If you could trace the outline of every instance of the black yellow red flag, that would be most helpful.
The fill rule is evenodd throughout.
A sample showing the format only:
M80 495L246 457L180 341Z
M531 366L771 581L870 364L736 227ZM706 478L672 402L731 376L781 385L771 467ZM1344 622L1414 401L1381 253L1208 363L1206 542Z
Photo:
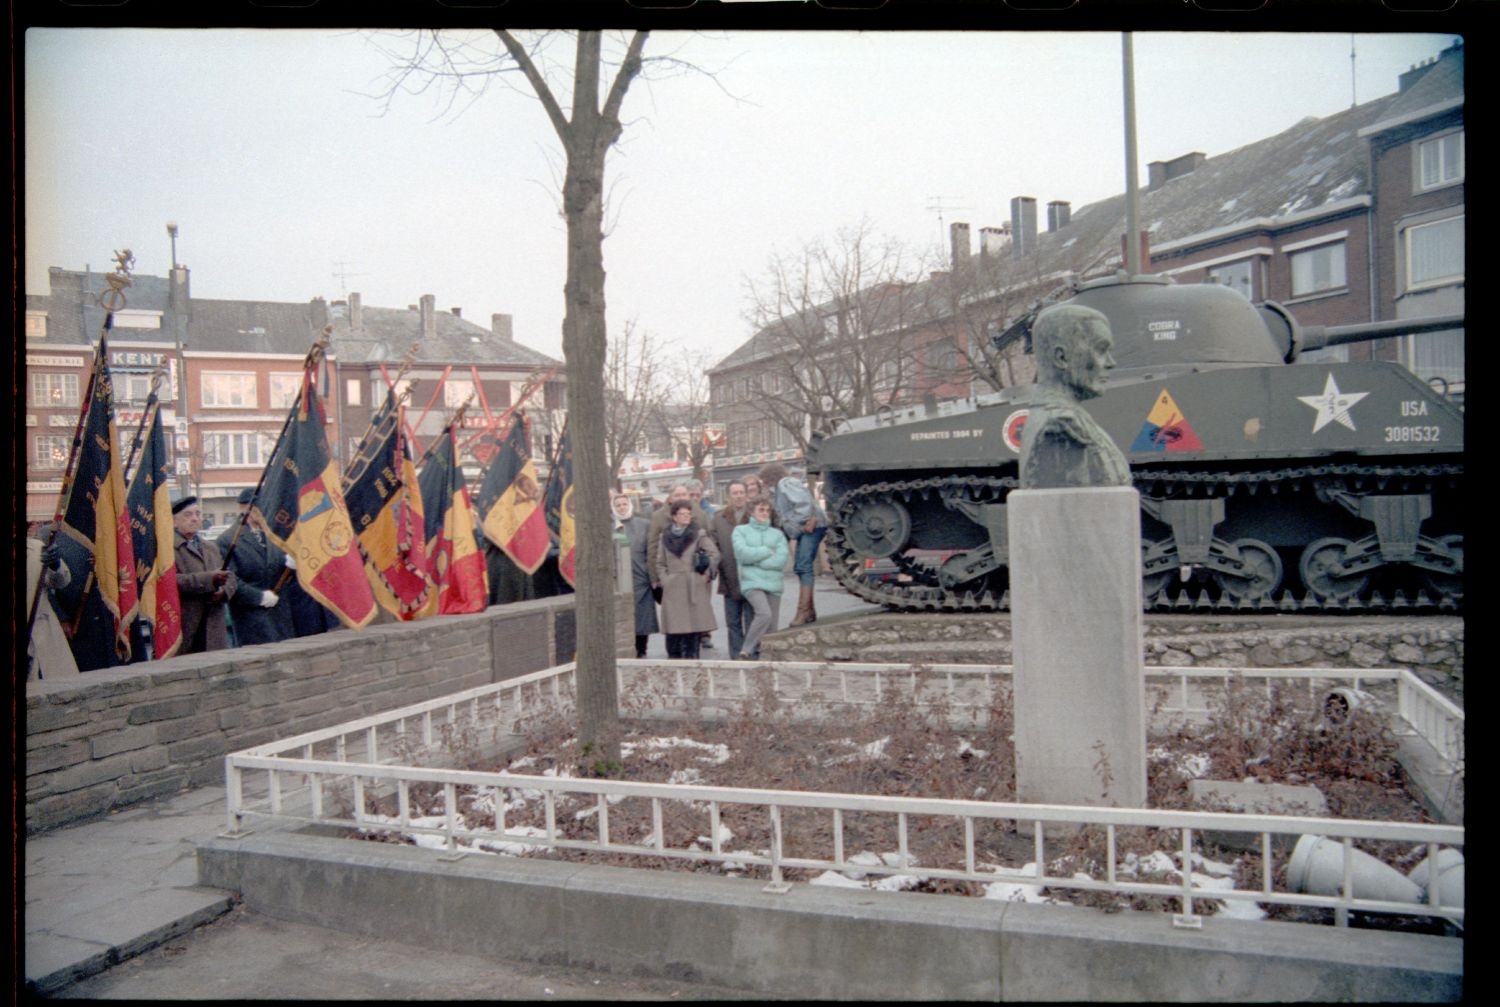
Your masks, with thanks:
M404 621L416 618L427 605L433 587L426 550L423 508L416 470L404 431L403 408L393 389L375 415L345 474L344 492L377 603Z
M435 591L422 615L481 612L488 605L488 583L486 566L478 538L478 524L458 456L454 429L450 424L424 455L419 476L425 521L427 552Z
M138 467L127 494L140 617L151 625L153 657L158 659L174 656L181 644L182 621L175 560L175 539L169 494L172 478L157 396L154 390L146 400L147 422Z
M83 405L75 456L76 462L62 514L60 552L72 575L70 587L61 593L65 622L80 672L130 662L130 630L138 605L130 523L114 411L112 381L108 365L107 331L101 335L89 385L91 391Z
M315 387L312 367L304 370L302 392L278 442L252 505L272 542L295 558L298 581L303 589L350 628L360 628L374 619L376 608L336 469L331 458L324 429L325 415Z
M560 441L557 457L549 474L545 497L545 505L548 525L558 541L558 567L560 573L570 586L576 587L576 534L573 471L570 432L565 425Z
M549 546L549 536L541 485L528 445L522 418L518 414L484 472L476 501L485 536L502 550L527 574L534 574L545 560Z

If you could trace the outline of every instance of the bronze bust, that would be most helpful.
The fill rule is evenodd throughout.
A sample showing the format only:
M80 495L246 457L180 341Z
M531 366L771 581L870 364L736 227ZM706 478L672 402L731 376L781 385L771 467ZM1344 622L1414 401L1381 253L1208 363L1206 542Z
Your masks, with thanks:
M1110 352L1113 342L1108 320L1099 310L1075 305L1060 305L1041 311L1031 329L1038 373L1033 403L1022 431L1020 477L1021 488L1129 486L1133 483L1125 457L1108 433L1079 404L1101 394L1107 370L1115 365Z

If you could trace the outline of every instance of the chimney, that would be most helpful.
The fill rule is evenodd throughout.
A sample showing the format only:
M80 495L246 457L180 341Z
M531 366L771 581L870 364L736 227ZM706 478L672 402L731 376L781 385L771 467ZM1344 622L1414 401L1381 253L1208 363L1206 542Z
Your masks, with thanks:
M511 314L495 313L492 316L492 332L499 340L507 342L513 341L513 320Z
M457 318L461 318L461 307L456 306L450 308L450 313L453 317Z
M968 223L954 222L950 226L951 268L955 276L968 266L971 252L970 227Z
M1047 203L1048 232L1056 231L1067 226L1070 220L1070 203L1066 201L1054 200Z
M997 256L1008 241L1008 224L1000 227L984 227L980 229L980 256L991 257Z
M1020 258L1030 255L1035 249L1037 238L1036 199L1029 196L1019 196L1011 199L1011 216L1012 250L1015 258Z
M1154 191L1162 186L1166 180L1166 163L1158 160L1148 163L1148 180L1147 191Z
M359 292L349 293L348 308L348 313L350 328L354 330L362 329L362 297Z
M331 317L328 305L323 297L319 296L313 298L310 303L310 321L315 332L319 332L330 322Z
M420 309L422 338L433 338L436 334L435 305L435 294L422 294L419 301Z

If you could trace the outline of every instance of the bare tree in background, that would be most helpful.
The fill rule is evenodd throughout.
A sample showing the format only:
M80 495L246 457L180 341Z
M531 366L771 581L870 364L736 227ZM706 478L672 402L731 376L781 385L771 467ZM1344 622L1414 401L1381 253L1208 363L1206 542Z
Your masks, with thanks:
M612 487L619 488L619 473L626 456L634 452L642 435L658 416L665 393L667 375L662 362L662 349L650 332L641 328L633 319L626 322L623 333L610 340L605 365L605 412L607 464Z
M382 96L387 104L403 92L419 93L435 87L446 90L450 105L479 96L494 82L537 98L565 151L562 210L568 232L563 347L568 374L568 401L573 453L578 540L576 616L579 737L584 750L595 759L587 768L599 771L619 763L618 710L614 623L614 552L610 533L608 495L612 481L606 453L605 374L607 348L603 251L606 156L622 134L621 108L626 94L645 66L646 31L611 34L608 48L600 31L528 33L525 39L499 28L492 33L424 31L375 38L393 62ZM656 65L681 70L686 64L658 57Z
M658 408L657 420L676 440L680 433L687 460L695 478L706 479L706 459L712 451L709 434L711 423L710 383L707 373L712 361L701 352L689 352L676 356L666 369L668 391Z
M794 254L773 256L762 279L747 283L750 307L748 320L757 332L755 354L763 360L747 403L760 415L788 432L805 453L811 430L826 429L838 419L867 414L907 393L915 378L911 327L921 316L923 296L916 283L919 266L898 242L875 235L868 220L838 232L833 240L815 240Z

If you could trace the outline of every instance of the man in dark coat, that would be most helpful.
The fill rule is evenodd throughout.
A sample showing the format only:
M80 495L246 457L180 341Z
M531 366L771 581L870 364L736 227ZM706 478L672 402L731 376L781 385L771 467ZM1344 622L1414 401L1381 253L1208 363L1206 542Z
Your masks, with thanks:
M227 648L229 644L225 600L237 587L233 573L222 568L221 558L216 545L198 535L202 525L202 515L197 496L189 495L177 501L172 507L175 536L175 556L182 617L182 642L178 654L197 653Z
M745 633L753 616L753 610L741 591L732 537L735 526L744 522L747 502L745 483L736 479L729 483L727 491L728 505L712 515L710 531L718 547L720 555L718 593L722 596L730 657L739 655Z
M612 503L615 531L625 536L630 546L632 584L634 601L634 631L635 653L637 658L645 658L649 635L660 632L655 598L650 579L647 558L649 523L646 518L634 515L631 498L623 493L616 493Z
M250 507L255 491L248 489L239 495L240 515L219 537L217 544L221 556L227 557L227 568L234 573L238 585L228 599L230 616L238 646L281 641L294 635L290 605L282 601L278 593L278 584L283 585L295 575L289 556L267 539Z

